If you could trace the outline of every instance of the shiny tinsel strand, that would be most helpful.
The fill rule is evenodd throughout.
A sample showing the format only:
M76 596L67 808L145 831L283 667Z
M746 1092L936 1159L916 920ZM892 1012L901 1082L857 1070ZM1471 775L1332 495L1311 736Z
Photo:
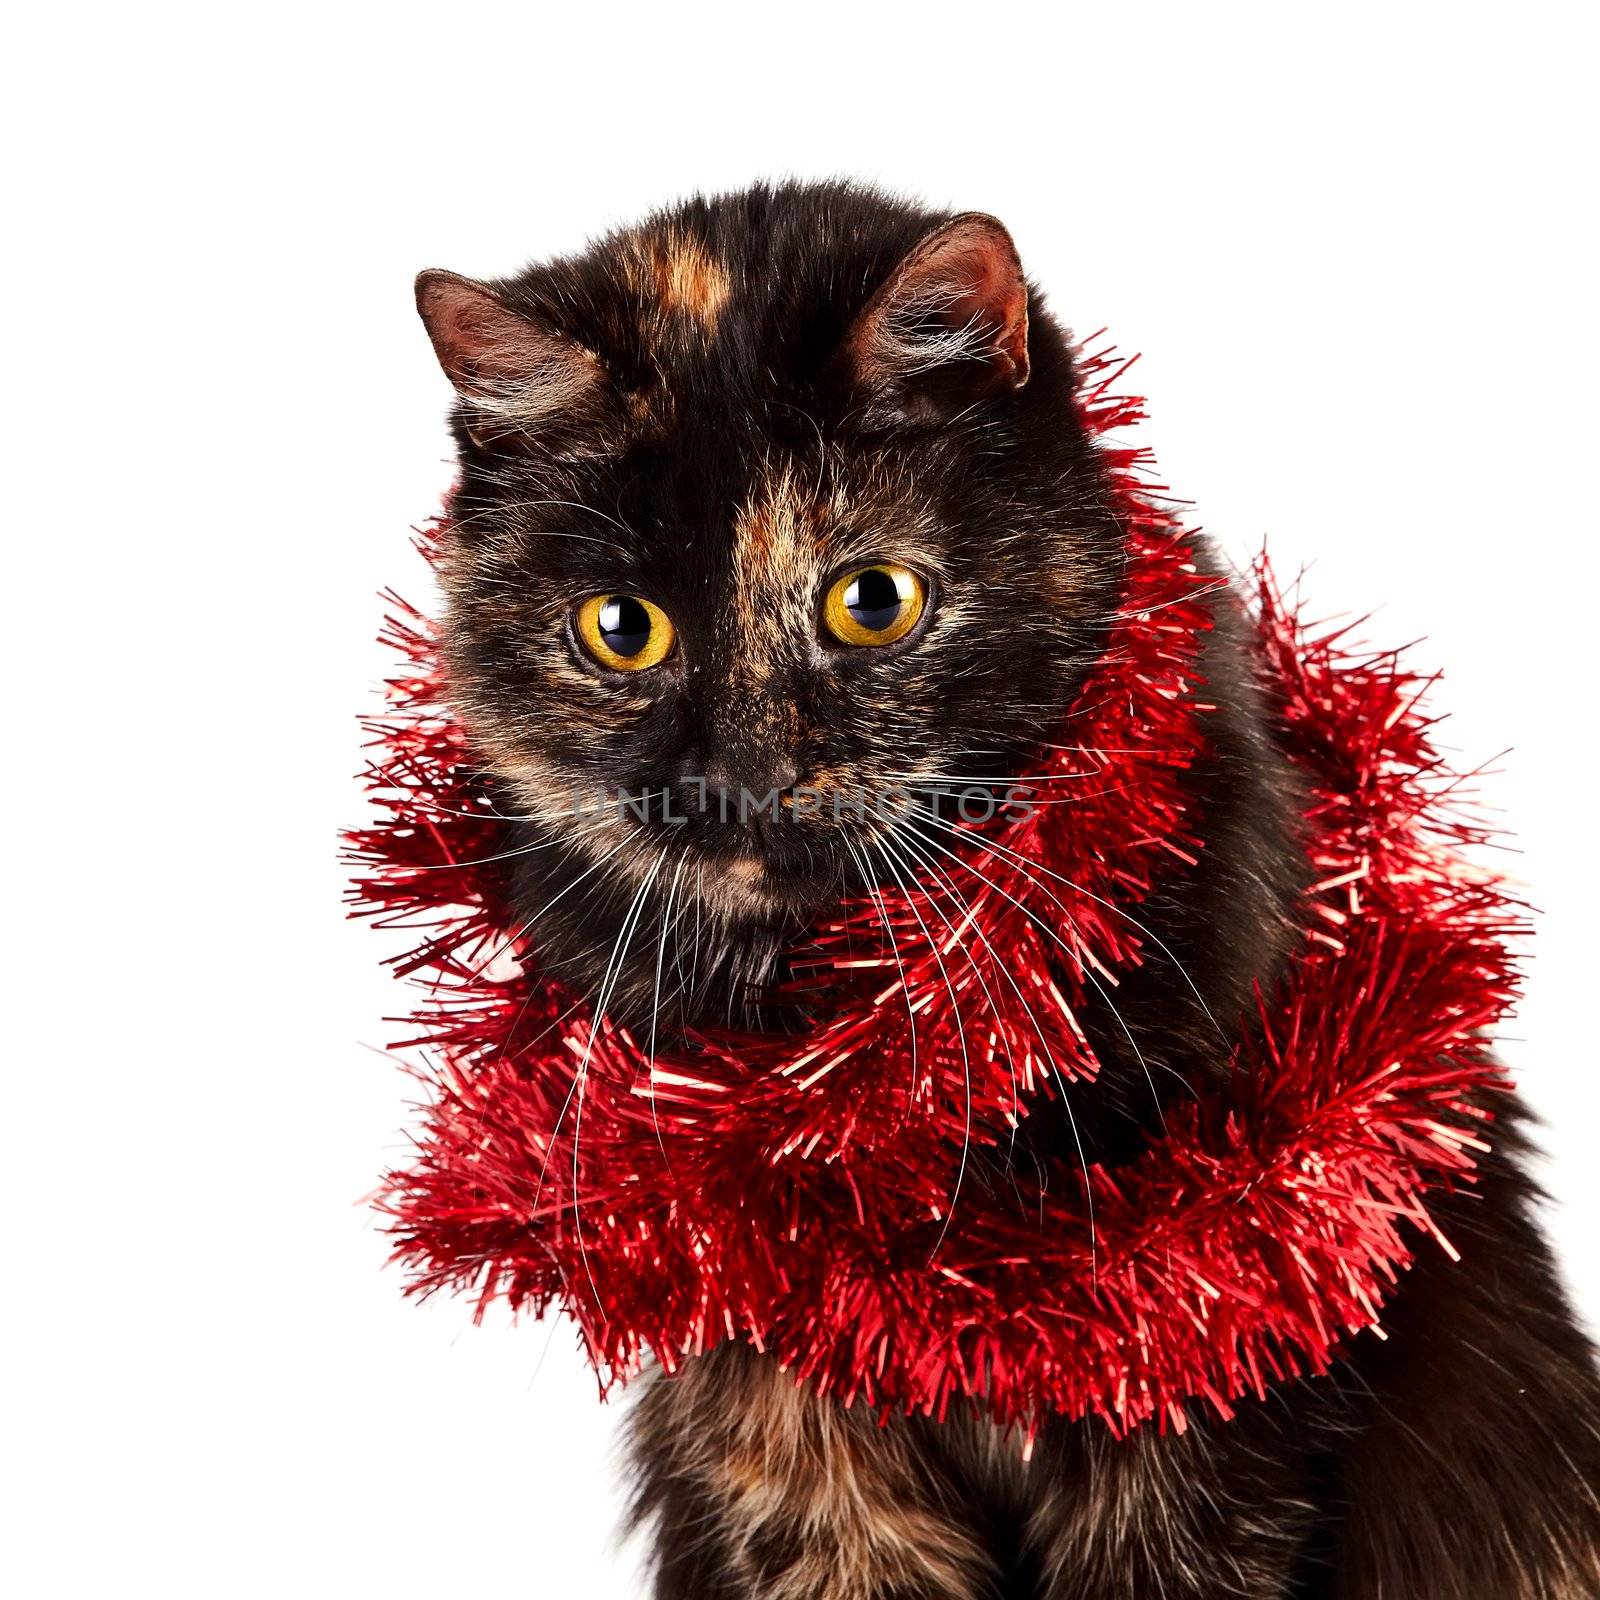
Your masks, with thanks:
M511 929L504 829L463 732L447 711L433 628L394 595L385 638L403 663L371 728L373 819L349 835L354 912L415 937L396 972L426 982L402 1044L425 1049L432 1089L410 1165L387 1176L381 1202L417 1292L451 1288L536 1311L560 1304L579 1324L604 1385L735 1337L773 1352L815 1389L877 1408L942 1413L968 1402L1026 1424L1048 1410L1180 1427L1196 1399L1222 1414L1273 1383L1325 1368L1340 1340L1377 1325L1392 1284L1423 1240L1448 1248L1425 1206L1429 1191L1471 1181L1503 1082L1486 1045L1513 999L1519 909L1470 856L1485 832L1454 808L1453 778L1431 748L1419 681L1394 654L1356 655L1343 634L1306 629L1262 562L1257 570L1257 651L1283 744L1302 776L1316 885L1304 904L1305 941L1282 992L1264 994L1223 1089L1169 1111L1165 1139L1117 1170L1091 1169L1076 1192L1052 1192L1036 1218L956 1193L966 1139L1000 1143L1040 1100L1099 1071L1076 1014L1097 987L1148 956L1133 912L1167 872L1204 849L1204 823L1187 808L1184 771L1204 751L1207 708L1195 665L1207 615L1187 534L1136 480L1143 453L1106 442L1131 557L1126 595L1106 653L1033 778L1094 772L1071 805L1041 806L974 850L970 959L940 963L920 929L944 927L937 880L840 906L793 955L794 983L820 1020L800 1035L702 1033L655 1057L539 969L537 948ZM1139 419L1138 402L1109 394L1117 367L1091 359L1084 415L1102 436ZM582 1145L568 1107L583 1074Z

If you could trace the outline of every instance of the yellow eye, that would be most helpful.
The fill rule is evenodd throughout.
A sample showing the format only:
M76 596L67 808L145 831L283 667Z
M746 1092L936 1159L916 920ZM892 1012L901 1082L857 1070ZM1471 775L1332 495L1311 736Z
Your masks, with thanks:
M856 570L837 579L829 589L824 602L824 619L831 634L842 643L857 646L885 646L903 639L919 621L926 607L926 585L918 575L899 563L883 562Z
M672 652L676 632L667 614L649 600L628 594L594 595L581 603L576 612L576 630L587 652L601 665L619 672L641 672L659 664Z

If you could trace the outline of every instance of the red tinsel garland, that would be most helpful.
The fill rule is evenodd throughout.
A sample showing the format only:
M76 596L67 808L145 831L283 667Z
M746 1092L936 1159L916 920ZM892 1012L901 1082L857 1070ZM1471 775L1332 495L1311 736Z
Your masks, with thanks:
M1207 708L1194 665L1206 617L1186 534L1133 481L1141 453L1105 445L1129 539L1128 591L1106 652L1031 783L1042 804L980 847L927 841L919 880L840 907L796 954L796 987L825 997L812 1031L795 1036L704 1034L656 1054L539 971L532 940L513 937L504 828L474 777L482 768L446 708L432 628L399 600L386 636L407 662L373 731L383 753L369 775L379 820L350 834L358 913L420 932L397 971L431 979L407 1045L431 1047L433 1092L412 1166L387 1178L382 1202L419 1291L456 1286L537 1310L558 1302L576 1318L604 1386L635 1371L647 1349L667 1367L725 1337L749 1338L823 1393L942 1416L953 1399L974 1398L1003 1420L1097 1412L1121 1430L1155 1416L1182 1427L1185 1401L1203 1396L1220 1412L1278 1379L1324 1369L1338 1340L1376 1322L1391 1283L1412 1257L1403 1223L1443 1241L1423 1205L1426 1191L1471 1178L1486 1091L1504 1087L1485 1044L1513 998L1516 905L1460 852L1484 834L1444 804L1454 780L1430 748L1418 681L1389 653L1359 658L1303 627L1260 564L1257 642L1283 745L1302 773L1317 883L1305 903L1306 941L1283 992L1264 997L1225 1092L1168 1109L1165 1139L1114 1172L1096 1168L1027 1221L961 1189L972 1142L1003 1142L1041 1097L1091 1091L1098 1064L1075 1013L1152 951L1137 909L1168 868L1204 850L1203 826L1186 814L1184 770L1204 747ZM1110 399L1104 360L1083 409L1098 434L1138 419L1138 401Z

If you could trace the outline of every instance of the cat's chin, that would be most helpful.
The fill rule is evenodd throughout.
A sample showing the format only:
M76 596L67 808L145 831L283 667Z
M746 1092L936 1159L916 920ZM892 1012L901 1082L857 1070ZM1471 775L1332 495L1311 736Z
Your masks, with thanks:
M827 879L757 853L726 856L707 856L697 889L707 904L731 922L762 922L797 917L817 910L840 894L838 879Z

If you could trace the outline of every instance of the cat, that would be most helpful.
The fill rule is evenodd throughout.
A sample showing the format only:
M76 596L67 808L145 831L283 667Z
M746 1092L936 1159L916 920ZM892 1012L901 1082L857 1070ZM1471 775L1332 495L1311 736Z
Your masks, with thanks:
M1094 664L1122 590L1124 546L1101 459L1074 409L1078 358L994 217L941 213L846 183L766 185L665 210L574 255L487 284L432 270L417 279L418 311L458 398L452 416L461 469L440 564L451 695L517 830L517 899L547 965L616 1018L668 1035L710 1021L783 1029L784 950L827 904L914 867L912 854L796 796L905 788L931 818L956 795L993 794L1027 766ZM1025 1460L1016 1436L977 1416L888 1421L817 1398L747 1344L730 1341L645 1384L628 1422L636 1523L652 1530L657 1600L1223 1600L1592 1600L1600 1591L1600 1380L1532 1219L1526 1148L1509 1101L1477 1188L1439 1200L1440 1223L1468 1260L1423 1254L1385 1310L1386 1339L1353 1340L1336 1369L1177 1435L1054 1419ZM1206 848L1145 910L1163 948L1083 1021L1105 1068L1077 1115L1088 1158L1115 1164L1150 1137L1162 1095L1222 1073L1230 1048L1200 1016L1247 1018L1255 984L1270 988L1295 946L1305 871L1294 777L1273 743L1232 589L1219 580L1202 665L1214 712L1207 758L1189 775ZM973 1179L1001 1198L1014 1162L1049 1170L1072 1148L1045 1106ZM601 793L636 797L630 819L583 802ZM1201 542L1203 570L1223 581L1225 564Z

